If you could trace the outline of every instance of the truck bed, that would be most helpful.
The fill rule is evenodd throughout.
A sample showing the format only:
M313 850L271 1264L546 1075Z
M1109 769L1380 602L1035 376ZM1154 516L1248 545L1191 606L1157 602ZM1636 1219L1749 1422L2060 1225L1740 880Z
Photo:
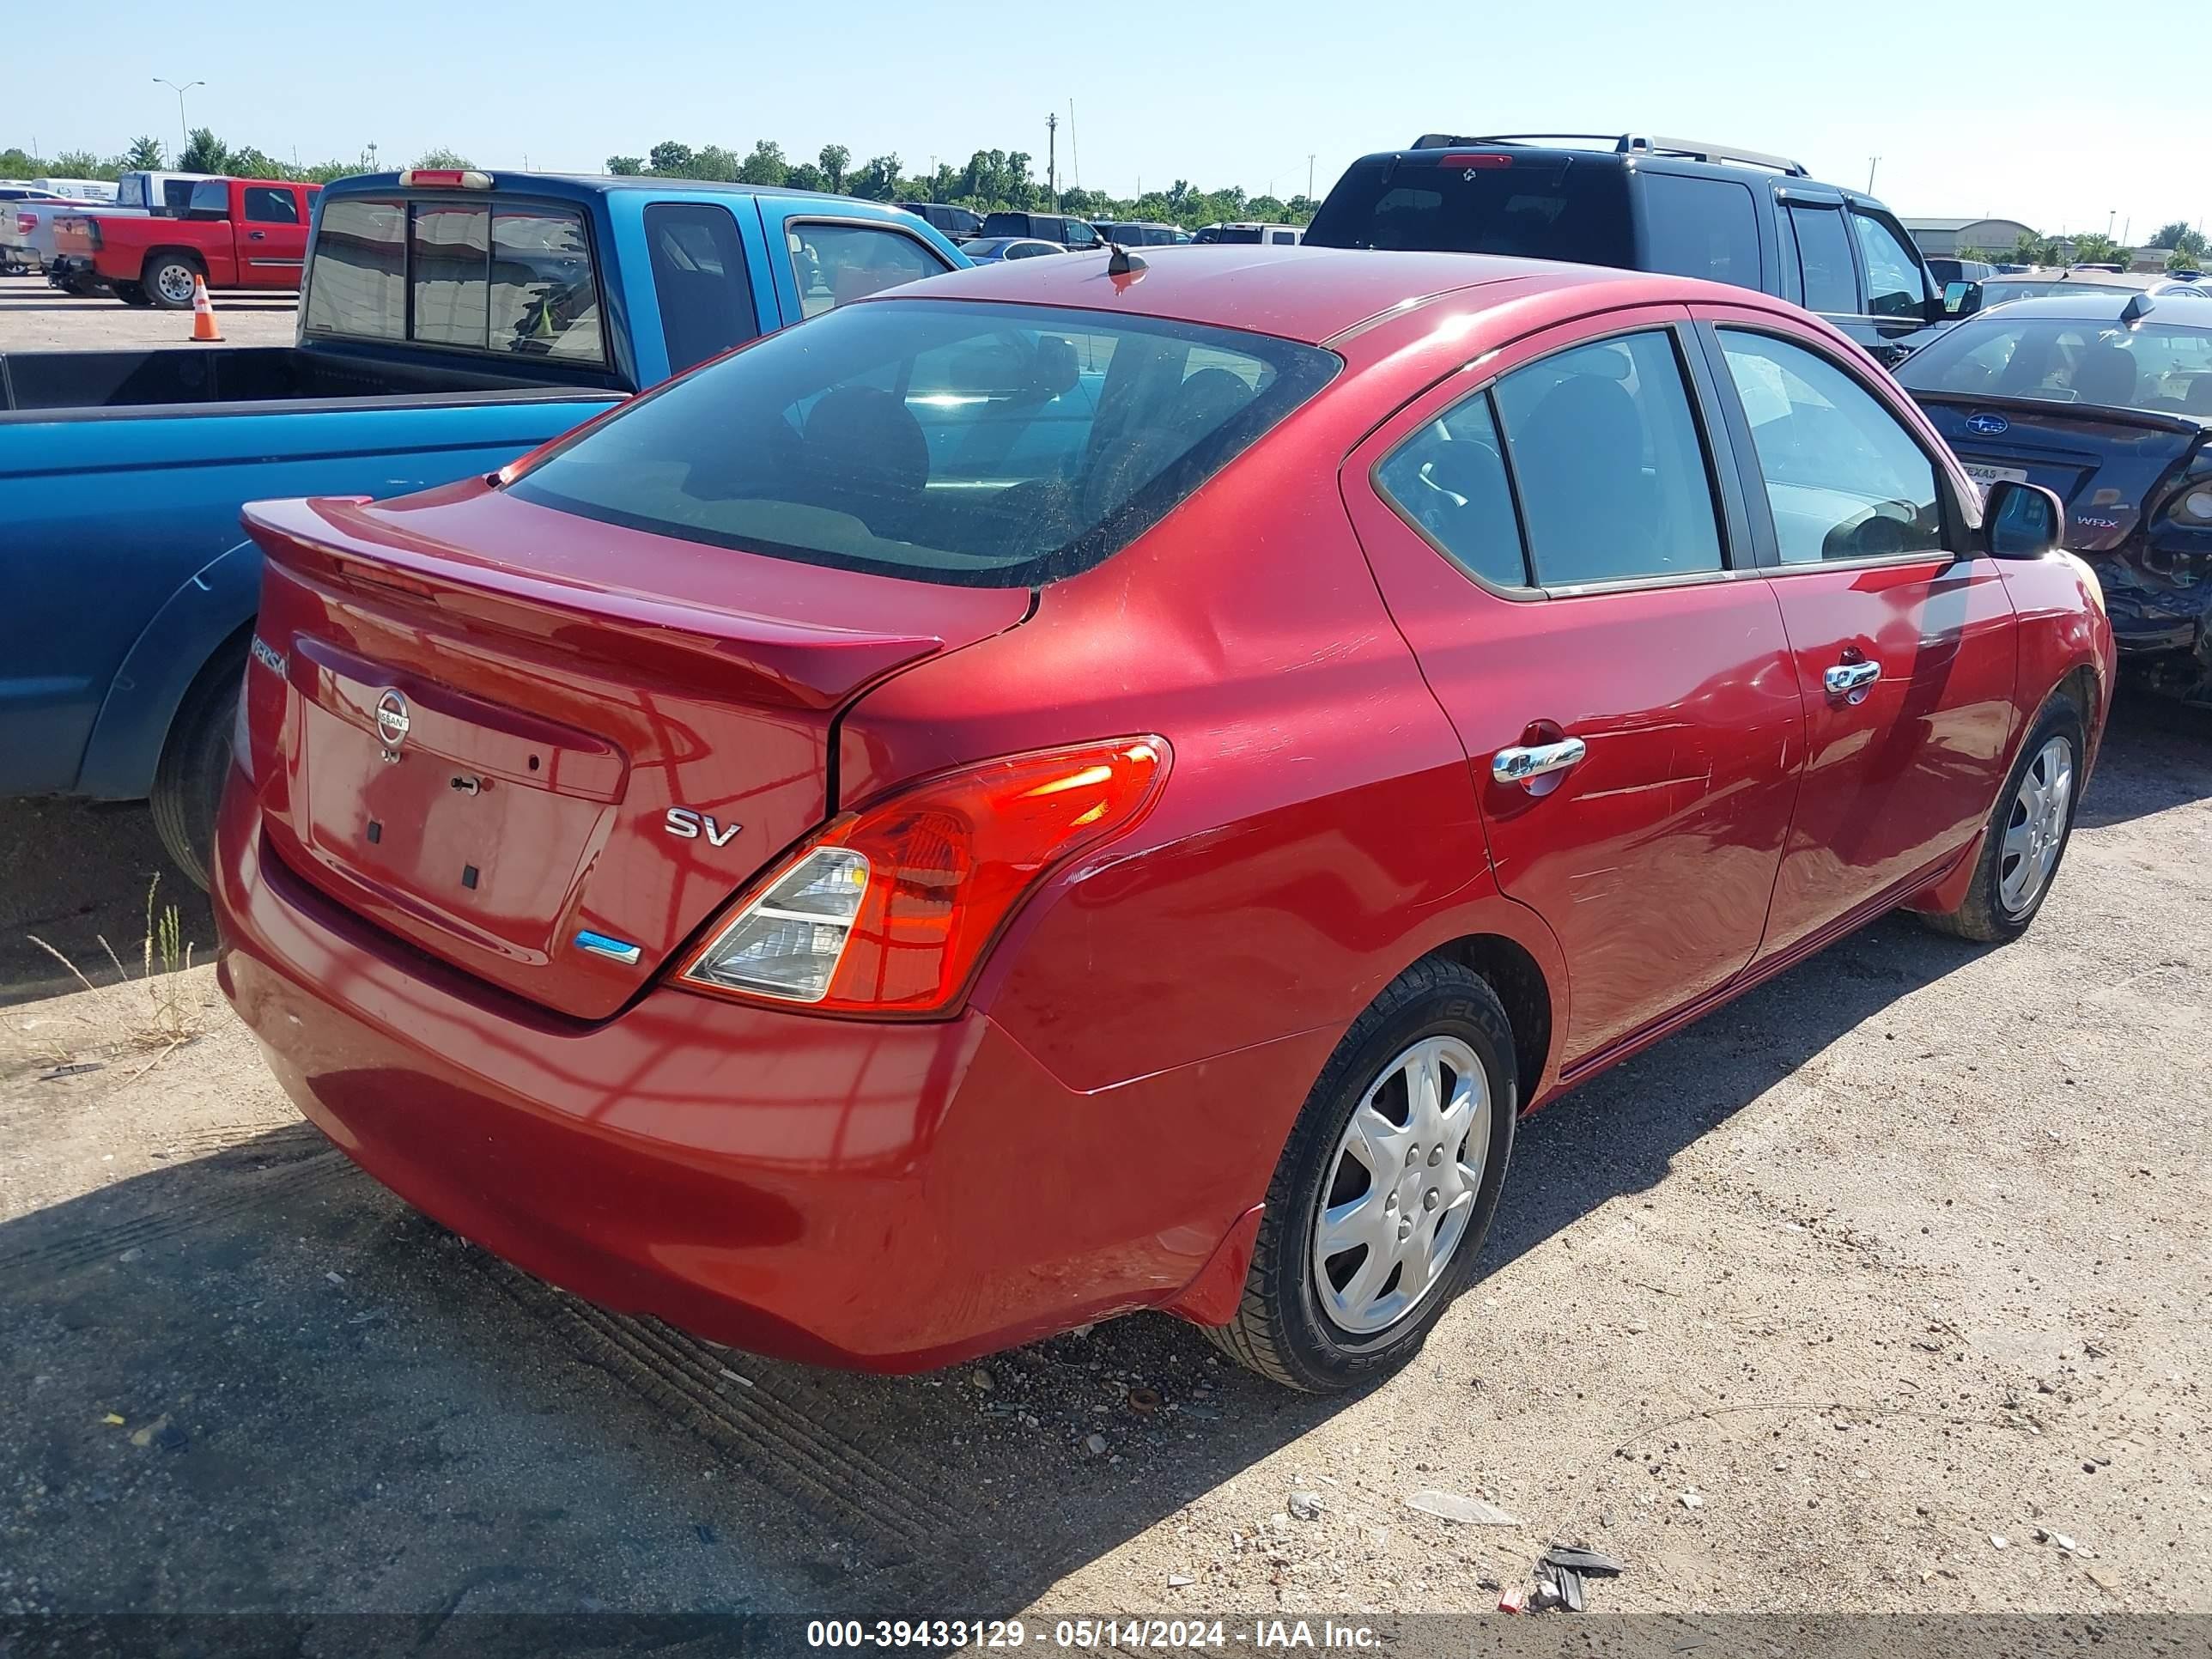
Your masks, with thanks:
M292 406L393 398L416 402L496 393L502 398L575 397L579 387L546 385L544 375L505 374L441 362L410 363L355 360L326 350L288 347L226 347L204 351L164 349L106 351L18 352L0 354L0 422L15 413L49 420L59 410L74 418L125 417L179 410L178 405L200 405L193 412L220 412L215 406L280 404Z

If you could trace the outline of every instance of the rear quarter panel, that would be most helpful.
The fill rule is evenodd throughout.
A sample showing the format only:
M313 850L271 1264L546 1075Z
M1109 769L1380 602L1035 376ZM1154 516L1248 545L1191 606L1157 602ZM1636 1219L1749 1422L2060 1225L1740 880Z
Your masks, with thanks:
M1047 881L985 963L975 999L1068 1087L1089 1091L1316 1027L1340 1027L1421 950L1407 943L1425 917L1489 890L1486 850L1464 752L1382 604L1336 489L1337 445L1352 433L1310 408L1138 542L1091 571L1042 589L1036 617L1013 629L902 673L866 697L844 723L840 754L839 804L857 805L900 781L975 759L1094 738L1155 732L1169 741L1173 759L1157 806L1133 830ZM1279 1105L1295 1111L1303 1083Z

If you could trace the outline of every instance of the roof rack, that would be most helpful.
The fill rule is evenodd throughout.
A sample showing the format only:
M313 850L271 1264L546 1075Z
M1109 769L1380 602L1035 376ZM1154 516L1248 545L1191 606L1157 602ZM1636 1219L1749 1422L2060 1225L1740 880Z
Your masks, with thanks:
M1713 164L1753 166L1772 169L1789 176L1803 178L1811 176L1802 164L1785 157L1733 145L1637 134L1534 133L1468 136L1425 132L1410 148L1425 149L1485 143L1530 144L1560 139L1610 145L1615 153L1670 155Z

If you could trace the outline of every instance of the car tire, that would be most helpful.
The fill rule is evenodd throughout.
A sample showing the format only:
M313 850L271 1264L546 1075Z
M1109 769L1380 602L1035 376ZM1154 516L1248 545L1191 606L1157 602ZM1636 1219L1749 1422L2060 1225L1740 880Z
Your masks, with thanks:
M118 300L127 306L142 308L152 306L153 300L143 284L137 283L119 282L112 285L112 292Z
M1492 986L1462 964L1432 957L1413 966L1385 988L1340 1040L1301 1109L1272 1181L1239 1308L1230 1322L1206 1332L1226 1354L1266 1378L1309 1393L1337 1393L1398 1369L1417 1353L1437 1317L1472 1279L1506 1175L1519 1106L1516 1055L1506 1013ZM1420 1117L1410 1082L1433 1058L1455 1100L1462 1086L1470 1095L1466 1124L1443 1131L1457 1146L1419 1144ZM1370 1279L1369 1243L1328 1256L1322 1228L1330 1214L1383 1227L1381 1249L1410 1253L1379 1260ZM1355 1146L1354 1116L1372 1109L1391 1131L1378 1138L1415 1154L1381 1170ZM1431 1275L1425 1287L1405 1283L1407 1264ZM1439 1177L1444 1152L1453 1153L1453 1176ZM1440 1218L1463 1211L1455 1224Z
M149 803L157 836L177 868L203 891L210 886L215 824L231 758L232 736L246 671L246 645L243 638L224 647L200 672L179 708L157 766Z
M190 310L193 305L192 279L205 275L198 260L187 254L172 252L150 255L143 269L143 286L152 303L161 309Z
M2070 698L2063 694L2051 698L2030 729L1990 813L1970 885L1960 904L1950 912L1923 912L1923 920L1936 930L1987 945L2008 943L2027 930L2049 892L2069 841L2077 808L2086 745L2082 713Z

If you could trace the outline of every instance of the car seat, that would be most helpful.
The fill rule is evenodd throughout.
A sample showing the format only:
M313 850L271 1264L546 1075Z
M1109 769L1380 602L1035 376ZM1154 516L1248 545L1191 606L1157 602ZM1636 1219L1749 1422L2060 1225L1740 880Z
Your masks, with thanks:
M1618 381L1578 374L1562 380L1546 392L1511 442L1515 470L1542 583L1570 584L1664 570L1674 562L1661 556L1657 540L1660 514L1656 486L1644 472L1644 423L1634 398Z
M2108 342L2087 349L2071 375L2071 387L2079 403L2110 407L2131 407L2138 380L2138 369L2133 355L2124 348Z

